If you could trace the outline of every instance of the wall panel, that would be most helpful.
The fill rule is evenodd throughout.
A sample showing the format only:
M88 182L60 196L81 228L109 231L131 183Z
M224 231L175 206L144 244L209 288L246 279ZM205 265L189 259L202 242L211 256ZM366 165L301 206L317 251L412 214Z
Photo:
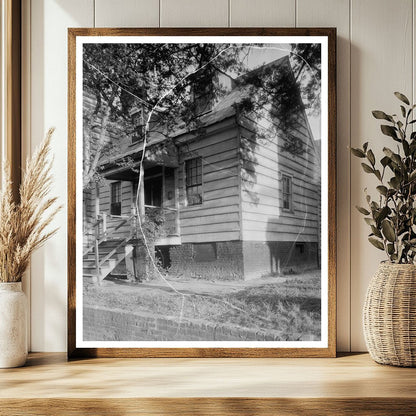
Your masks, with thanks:
M250 0L230 0L230 27L295 27L295 0L258 0L254 1Z
M349 0L297 0L297 26L302 27L337 27L337 110L338 114L337 137L337 210L338 224L337 229L338 233L337 250L337 348L342 351L349 351L350 347L350 215L350 159L348 147L350 143L350 39Z
M29 71L31 88L30 99L30 132L31 138L30 146L32 151L39 144L48 128L52 126L56 127L52 145L54 157L53 175L54 181L51 194L58 197L64 208L52 224L59 227L59 232L33 255L31 266L31 347L33 351L66 351L67 283L67 243L66 191L67 187L67 27L93 26L94 0L74 0L69 2L62 0L37 0L31 2L31 43L30 68L26 66L25 71ZM25 141L30 138L25 134Z
M113 0L95 0L95 27L159 27L159 0L119 0L116 2Z
M395 1L391 0L352 0L351 5L351 146L356 147L368 140L375 144L373 148L377 159L382 153L382 148L391 143L379 130L380 123L372 117L371 110L380 109L389 113L397 113L399 103L393 95L393 91L399 91L411 97L413 87L412 58L412 0ZM384 259L383 253L370 245L367 240L368 230L361 216L356 210L351 209L351 349L355 351L366 350L362 334L362 307L369 280L374 273L380 260ZM351 205L365 205L363 188L374 189L377 184L377 179L362 172L359 159L353 158L351 165Z
M396 103L392 93L397 89L412 98L416 93L413 70L416 66L414 48L416 41L414 28L415 14L415 0L261 0L255 2L247 0L213 0L209 2L201 0L24 0L29 9L24 11L27 24L23 38L24 85L30 85L30 90L24 93L23 153L28 155L40 141L48 127L54 124L57 128L53 145L55 157L55 183L52 191L64 204L66 200L66 185L67 61L67 27L120 26L168 26L176 27L223 26L335 26L338 31L338 207L338 350L365 350L361 326L361 309L368 282L383 255L367 243L367 230L360 215L350 208L364 203L363 190L365 186L372 188L376 183L360 170L359 161L350 159L347 145L357 146L367 139L377 140L376 155L380 154L382 146L388 142L379 133L379 123L371 117L370 111L377 108L387 111L396 111ZM59 233L33 257L31 269L32 350L66 350L66 211L64 210L54 223L60 227Z
M31 4L31 0L23 0L22 3L22 111L21 115L22 123L22 131L21 164L24 167L26 159L31 153L31 142L30 138L31 132L31 125L30 121L31 111L31 72L23 69L30 68L30 59L31 55L30 42L31 35L30 30ZM24 275L22 282L24 291L27 295L28 307L28 322L30 322L31 310L31 292L30 288L31 284L30 273L30 266L29 269ZM31 347L31 328L28 324L28 334L27 336L28 346L29 351Z
M228 9L228 0L212 0L208 1L202 0L161 0L160 5L160 27L227 27L229 24Z

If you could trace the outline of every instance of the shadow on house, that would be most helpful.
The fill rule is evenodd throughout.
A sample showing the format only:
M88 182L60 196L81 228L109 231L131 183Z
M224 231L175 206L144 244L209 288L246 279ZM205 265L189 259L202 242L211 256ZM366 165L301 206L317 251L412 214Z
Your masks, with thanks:
M276 222L276 218L269 218L266 231L266 243L268 250L268 262L270 266L270 275L280 275L296 273L308 270L320 269L318 255L318 242L305 241L304 236L299 232L290 236L285 238L287 233L278 231L282 226ZM300 227L294 218L294 226Z

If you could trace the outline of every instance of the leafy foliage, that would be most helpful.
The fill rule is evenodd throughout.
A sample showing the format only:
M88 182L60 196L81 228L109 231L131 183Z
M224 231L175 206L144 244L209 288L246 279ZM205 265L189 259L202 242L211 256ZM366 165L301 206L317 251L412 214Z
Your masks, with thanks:
M290 60L294 70L281 66L278 72L274 65L264 65L255 71L249 71L245 59L253 48L267 48L269 45L203 44L92 44L84 44L83 57L83 89L93 94L95 101L95 110L86 113L84 108L84 190L92 186L99 178L98 169L99 159L112 152L111 146L118 146L110 137L110 131L114 130L113 137L121 138L126 135L140 134L138 128L164 135L169 141L169 133L179 125L197 134L202 127L199 116L204 111L202 98L206 97L206 102L215 102L227 93L217 75L222 74L229 77L232 83L245 88L247 93L238 105L239 111L280 120L279 133L284 132L288 152L302 153L303 149L290 133L290 126L298 120L298 114L304 105L313 112L320 108L320 87L321 53L320 44L291 44ZM136 126L132 121L132 110L141 107L143 121ZM277 131L267 132L275 137ZM298 98L300 91L304 102Z
M375 175L380 183L376 188L379 194L377 201L367 194L366 199L368 207L356 207L359 212L365 216L365 221L371 228L369 242L378 249L385 251L389 260L394 263L407 263L414 264L416 260L416 209L415 205L416 191L416 132L410 132L412 124L416 122L413 118L413 111L416 105L411 106L407 96L395 91L395 96L402 102L400 106L401 116L387 114L377 109L371 113L377 119L387 123L380 126L381 132L392 140L392 146L383 148L384 157L377 163L373 151L368 147L368 143L364 143L362 148L351 148L352 155L365 160L361 165L365 173Z

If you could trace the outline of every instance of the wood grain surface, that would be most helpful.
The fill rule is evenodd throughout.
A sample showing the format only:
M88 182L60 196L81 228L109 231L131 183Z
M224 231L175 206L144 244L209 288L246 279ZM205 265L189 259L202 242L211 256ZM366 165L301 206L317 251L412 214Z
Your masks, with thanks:
M0 370L0 415L62 414L167 415L345 415L416 415L416 384L415 369L383 366L372 361L368 354L357 354L330 359L162 359L88 359L68 362L64 353L35 353L30 355L26 368Z
M217 357L335 357L336 353L336 28L175 28L99 28L69 28L68 33L68 357ZM76 36L153 36L169 36L208 36L212 35L219 36L328 36L328 205L328 348L127 348L76 348L76 241L76 174L75 170L76 128L76 99L75 94ZM81 236L77 239L81 243Z

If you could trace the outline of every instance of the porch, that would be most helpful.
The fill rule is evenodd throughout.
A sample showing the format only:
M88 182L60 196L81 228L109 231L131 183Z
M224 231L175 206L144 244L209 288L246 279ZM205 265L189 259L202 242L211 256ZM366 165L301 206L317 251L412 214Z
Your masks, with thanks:
M93 196L93 205L95 209L83 212L88 218L84 219L84 276L89 276L94 280L100 281L110 274L115 272L129 262L135 262L139 252L144 251L139 247L144 247L143 234L150 246L168 246L181 244L179 221L177 174L176 169L171 167L148 165L143 171L141 178L136 169L132 168L105 172L104 176L105 180L98 185ZM107 189L107 193L103 193L103 189ZM100 194L103 198L100 202Z

